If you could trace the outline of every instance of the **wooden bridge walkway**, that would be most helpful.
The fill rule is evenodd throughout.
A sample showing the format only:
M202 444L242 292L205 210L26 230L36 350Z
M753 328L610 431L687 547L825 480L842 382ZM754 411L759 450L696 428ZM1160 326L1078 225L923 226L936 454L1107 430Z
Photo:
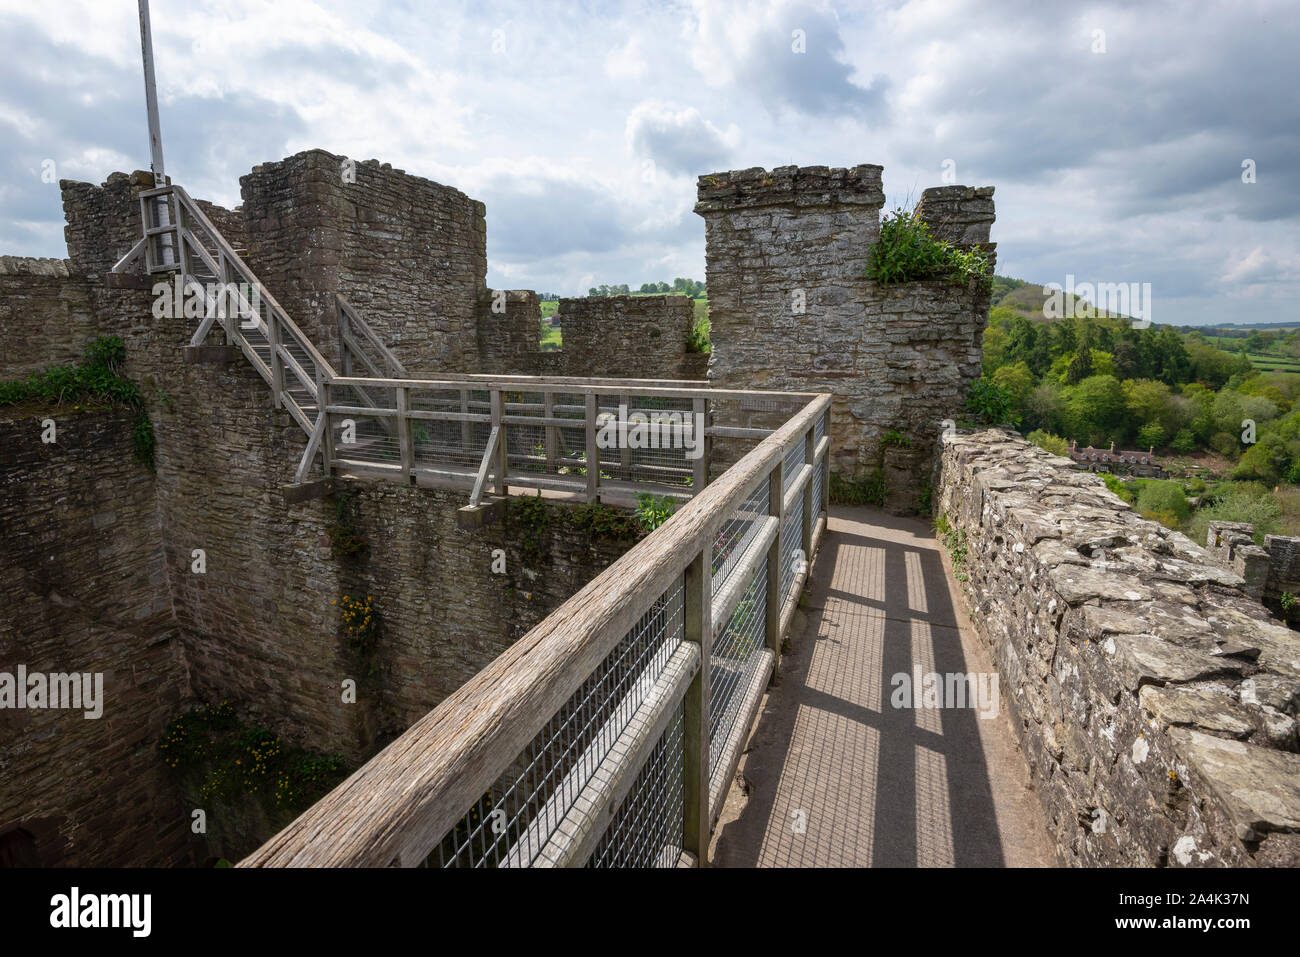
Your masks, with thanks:
M827 536L814 566L802 624L792 627L792 651L782 659L781 675L768 694L739 770L744 780L733 786L714 841L714 866L767 867L806 866L1053 866L1053 855L1042 816L1005 710L985 720L972 708L917 709L892 707L893 676L899 673L993 673L992 663L965 621L941 547L923 522L891 517L867 508L832 507Z

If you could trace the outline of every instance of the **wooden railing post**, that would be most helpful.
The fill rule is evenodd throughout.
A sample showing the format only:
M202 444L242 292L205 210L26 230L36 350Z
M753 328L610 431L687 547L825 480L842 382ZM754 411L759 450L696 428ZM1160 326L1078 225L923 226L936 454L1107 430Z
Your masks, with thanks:
M348 343L348 338L350 334L350 321L348 315L336 293L335 300L335 306L338 313L339 340L340 346L340 361L343 377L351 377L354 373L351 349Z
M631 463L631 451L627 435L625 430L626 422L622 413L625 407L629 418L631 413L631 395L622 393L619 397L619 424L618 437L620 466L626 470L630 469ZM625 481L630 480L629 475L625 475L621 477Z
M504 421L505 395L501 389L490 390L491 425L498 429L498 443L494 465L496 494L503 496L507 495L508 453L507 432Z
M600 458L597 442L597 431L596 420L598 412L597 396L593 393L589 392L584 395L585 452L586 468L586 497L589 504L597 501L599 492Z
M684 850L695 855L700 867L707 867L712 824L710 804L710 732L709 709L712 633L712 588L711 577L712 543L706 542L702 551L686 569L684 586L685 621L684 640L698 643L700 648L700 668L687 689L683 702L684 714Z
M280 343L282 331L279 322L276 311L272 308L268 313L268 337L270 345L270 357L273 399L276 408L283 408L282 395L284 384L284 368L280 353ZM237 316L238 321L242 321L242 316Z
M409 482L414 476L414 452L411 420L408 415L409 409L409 391L406 387L398 386L395 390L399 451L401 466L405 480Z
M769 475L768 514L778 519L777 531L768 550L766 561L765 644L772 652L774 673L779 670L782 639L780 628L784 595L781 586L781 561L784 536L784 456L779 456Z
M821 510L826 512L829 522L830 490L831 408L829 404L824 412L823 423L823 434L827 441L827 450L823 460L823 466L825 470L822 483L822 499L820 506Z
M318 365L316 369L317 403L317 411L319 416L324 416L325 426L321 442L323 474L327 479L331 476L335 452L334 437L327 409L330 398L329 392L330 388L329 382L324 378L323 372Z

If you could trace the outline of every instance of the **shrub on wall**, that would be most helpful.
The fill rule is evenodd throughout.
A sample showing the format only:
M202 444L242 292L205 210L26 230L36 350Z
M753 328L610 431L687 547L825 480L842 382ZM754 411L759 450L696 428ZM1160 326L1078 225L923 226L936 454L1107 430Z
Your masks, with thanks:
M125 359L125 345L120 338L113 336L94 339L88 344L83 361L79 364L49 367L20 381L0 383L0 407L33 400L61 405L68 402L86 403L96 400L126 407L134 411L133 440L135 458L152 470L155 464L156 439L153 427L144 409L143 397L135 383L119 374Z
M977 249L962 251L949 242L934 239L928 225L914 214L898 208L882 220L879 241L873 246L866 276L882 285L921 280L946 280L958 284L979 281L991 289L992 270L986 254Z

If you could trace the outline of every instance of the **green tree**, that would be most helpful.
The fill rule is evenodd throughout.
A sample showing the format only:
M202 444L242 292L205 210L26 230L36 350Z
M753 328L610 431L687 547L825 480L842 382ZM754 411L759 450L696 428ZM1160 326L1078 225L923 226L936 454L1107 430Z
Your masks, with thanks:
M1163 427L1157 422L1151 422L1141 427L1137 432L1136 443L1139 449L1144 449L1163 446L1165 439L1165 433Z
M1067 415L1073 436L1095 443L1100 442L1119 431L1125 414L1124 394L1121 384L1112 376L1092 376L1083 380L1075 387L1067 392Z
M1065 384L1075 386L1093 374L1091 348L1080 348L1069 362L1064 380Z
M1006 390L1011 396L1017 408L1023 405L1035 386L1034 376L1028 366L1023 360L1011 365L1003 366L995 371L992 376L992 381Z

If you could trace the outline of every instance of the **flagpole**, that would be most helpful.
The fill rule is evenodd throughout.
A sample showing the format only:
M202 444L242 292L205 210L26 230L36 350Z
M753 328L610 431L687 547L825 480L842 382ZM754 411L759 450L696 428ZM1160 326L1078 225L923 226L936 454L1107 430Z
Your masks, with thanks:
M156 88L149 8L148 0L138 0L141 41L143 60L145 89L151 152L152 169L156 188L166 185Z
M140 30L147 113L150 139L151 163L155 188L167 186L164 163L156 88L149 5L148 0L138 0ZM177 262L172 232L158 235L160 265L173 266ZM155 223L159 226L171 225L171 213L168 196L157 196L154 206Z

